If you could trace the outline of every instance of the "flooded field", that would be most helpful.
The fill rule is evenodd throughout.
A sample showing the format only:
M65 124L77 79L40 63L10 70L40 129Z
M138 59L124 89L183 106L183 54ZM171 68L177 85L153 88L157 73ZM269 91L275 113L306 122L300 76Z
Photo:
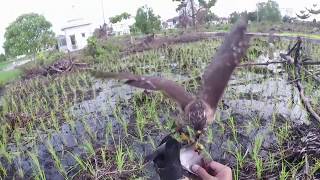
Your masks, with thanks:
M144 165L143 160L145 156L154 150L163 137L172 132L171 127L178 113L176 105L159 92L145 91L124 85L120 82L112 80L101 80L95 79L85 72L76 72L60 76L42 77L17 82L6 89L3 98L0 120L4 125L0 127L0 177L26 179L158 179L152 164ZM304 159L298 161L289 158L288 149L292 148L293 136L296 140L295 148L299 148L299 142L307 142L303 138L308 138L308 131L314 138L317 132L311 128L317 126L301 102L299 92L289 78L292 68L281 64L256 67L239 67L233 75L218 110L215 122L208 130L202 140L205 145L205 150L212 159L232 166L234 179L286 179L292 177L302 177L306 162L315 177L319 177L320 162L317 154L307 150L295 157L308 157L309 161ZM163 76L174 80L184 85L188 91L195 92L199 87L203 70L220 44L220 40L212 40L173 46L132 55L120 59L116 57L97 63L96 68L108 71L128 71L139 74ZM279 52L286 52L290 41L279 41L271 46L263 39L251 40L251 46L245 59L246 62L266 62L279 59ZM307 77L304 81L306 95L311 98L312 105L319 112L320 91L316 82ZM317 58L320 54L319 45L308 43L310 55ZM320 147L316 142L313 147Z

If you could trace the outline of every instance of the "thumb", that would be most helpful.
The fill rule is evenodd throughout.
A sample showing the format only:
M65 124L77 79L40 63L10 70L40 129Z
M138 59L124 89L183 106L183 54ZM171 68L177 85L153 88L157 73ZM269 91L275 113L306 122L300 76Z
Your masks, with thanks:
M209 175L207 171L198 165L193 165L192 167L192 171L197 174L197 175L203 179L208 180L214 180L214 176L213 178L210 174Z

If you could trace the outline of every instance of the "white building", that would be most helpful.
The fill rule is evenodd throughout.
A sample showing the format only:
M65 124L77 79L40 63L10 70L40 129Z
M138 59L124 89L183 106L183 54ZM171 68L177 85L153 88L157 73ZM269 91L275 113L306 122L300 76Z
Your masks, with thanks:
M167 20L166 23L167 28L166 26L167 29L172 29L176 28L179 23L179 17L178 16Z
M117 23L113 24L112 24L111 28L112 26L113 34L116 35L121 35L130 34L130 26L134 24L134 19L130 18L129 19L125 19Z
M64 32L64 35L59 35L57 39L58 39L58 44L60 51L75 51L79 50L83 48L87 45L87 40L93 33L93 29L90 22L88 22L82 19L74 19L67 21L67 24L60 29Z

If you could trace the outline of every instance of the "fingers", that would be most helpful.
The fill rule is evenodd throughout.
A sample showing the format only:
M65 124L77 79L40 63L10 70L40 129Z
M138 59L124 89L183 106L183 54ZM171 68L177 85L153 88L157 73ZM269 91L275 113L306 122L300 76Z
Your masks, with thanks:
M201 179L208 180L232 180L232 172L230 167L226 166L214 161L213 161L209 163L209 168L215 172L215 174L214 176L210 175L207 171L198 165L193 165L192 167L192 171L198 175Z
M203 179L210 180L214 180L217 179L211 176L211 175L207 173L207 171L198 165L193 165L192 167L192 171L197 174L197 175Z
M219 172L222 171L224 170L222 169L228 168L228 167L224 165L214 161L210 162L209 166L214 170Z
M218 173L216 176L218 179L223 177L223 179L228 180L232 180L232 171L230 167L224 165L214 161L212 161L209 165L211 169Z

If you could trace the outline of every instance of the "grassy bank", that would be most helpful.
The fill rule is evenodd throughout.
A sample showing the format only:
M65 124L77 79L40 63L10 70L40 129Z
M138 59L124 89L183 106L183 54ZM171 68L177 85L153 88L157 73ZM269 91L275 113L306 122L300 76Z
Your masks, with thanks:
M16 79L21 75L22 71L19 69L13 69L15 70L5 71L0 71L0 84L4 84L12 80Z
M8 66L11 62L6 61L4 62L0 62L0 71Z
M280 33L280 35L290 36L294 37L301 36L299 37L304 37L312 39L320 40L320 34L308 34L301 32L282 32L284 33Z

